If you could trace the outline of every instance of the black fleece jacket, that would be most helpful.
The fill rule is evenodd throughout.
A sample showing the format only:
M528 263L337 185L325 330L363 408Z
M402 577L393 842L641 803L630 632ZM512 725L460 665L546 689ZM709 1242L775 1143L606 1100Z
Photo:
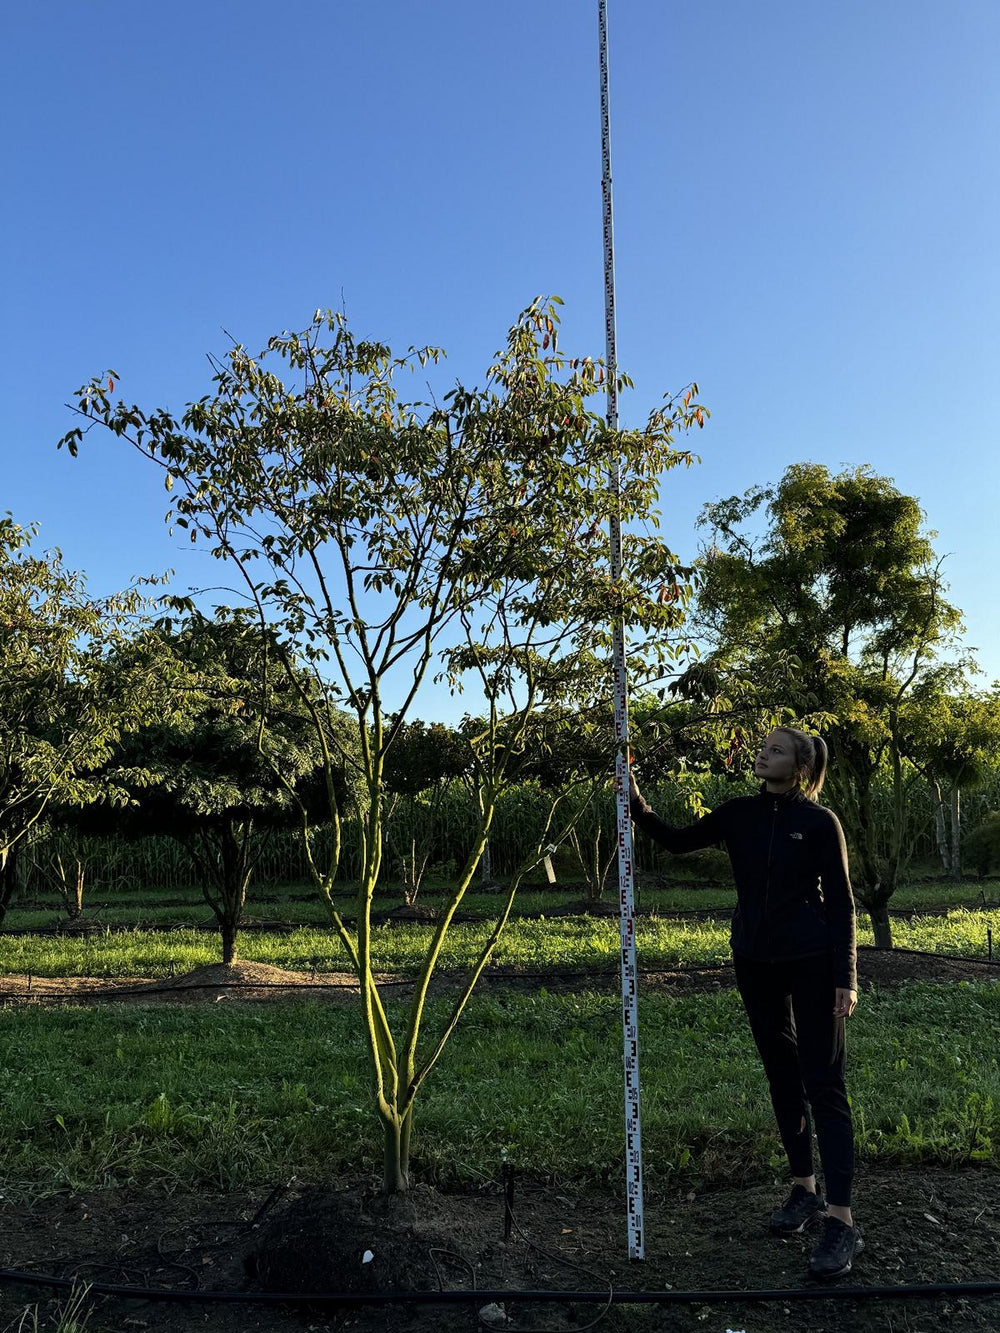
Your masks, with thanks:
M672 827L659 818L642 798L631 800L632 819L642 830L672 853L684 853L724 843L732 865L738 900L732 922L731 943L734 952L755 959L776 961L830 953L834 964L835 985L856 989L856 924L844 836L837 815L798 792L770 794L762 784L759 795L731 799L689 826Z

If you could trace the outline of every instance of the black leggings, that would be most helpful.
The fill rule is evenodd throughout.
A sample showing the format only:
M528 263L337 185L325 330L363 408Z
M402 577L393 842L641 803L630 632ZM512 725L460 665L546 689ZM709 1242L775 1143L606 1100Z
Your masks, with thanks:
M854 1160L853 1129L845 1085L845 1019L833 1016L835 989L831 962L823 956L767 963L734 954L736 980L769 1084L771 1097L780 1135L794 1177L807 1177L813 1174L810 1120L811 1107L825 1180L827 1202L837 1206L850 1207Z

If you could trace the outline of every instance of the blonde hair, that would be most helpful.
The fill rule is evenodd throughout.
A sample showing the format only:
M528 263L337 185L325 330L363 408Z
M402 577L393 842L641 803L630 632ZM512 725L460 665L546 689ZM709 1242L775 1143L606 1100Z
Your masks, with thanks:
M796 782L806 797L811 800L816 801L825 781L828 759L828 749L822 738L792 727L781 726L774 729L790 737L792 741L796 764Z

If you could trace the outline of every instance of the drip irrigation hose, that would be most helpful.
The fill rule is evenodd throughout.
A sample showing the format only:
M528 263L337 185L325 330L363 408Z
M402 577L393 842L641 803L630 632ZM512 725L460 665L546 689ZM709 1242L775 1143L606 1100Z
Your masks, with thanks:
M5 990L0 976L0 1004L11 1000L68 1002L86 999L108 1000L166 994L175 996L198 990L279 990L325 991L330 990L355 990L360 987L357 981L331 982L288 982L216 981L190 984L73 991L48 993L29 990ZM482 975L495 981L546 980L586 980L616 978L617 974L607 969L579 969L571 971L560 970L522 971L487 971ZM971 964L992 969L998 969L997 961L986 958L898 947L887 949L866 945L858 945L859 952L889 955L898 954ZM639 969L639 976L659 976L665 974L694 975L728 970L730 962L716 963L669 965ZM379 980L379 987L414 985L416 977L399 977ZM439 980L460 974L438 972ZM40 981L69 979L37 977Z
M322 982L211 981L201 983L98 989L48 993L27 988L20 990L3 990L3 976L0 976L0 1002L10 999L67 1001L86 998L105 999L163 994L179 995L198 990L358 990L358 981ZM577 969L570 971L486 971L483 975L494 980L588 980L598 978L617 979L617 973L607 969ZM689 974L724 971L730 963L704 963L640 969L640 975ZM380 987L414 984L417 978L413 975L377 981ZM438 979L463 980L468 974L438 970ZM37 976L38 981L65 980L72 978L52 978Z
M991 1280L879 1286L817 1286L784 1289L716 1290L589 1291L557 1290L491 1289L470 1290L283 1293L131 1287L87 1282L88 1294L127 1299L176 1303L355 1306L360 1305L419 1305L481 1303L685 1304L727 1304L827 1300L863 1300L923 1299L945 1296L1000 1297L1000 1278ZM70 1290L84 1285L82 1280L7 1269L0 1270L0 1285Z

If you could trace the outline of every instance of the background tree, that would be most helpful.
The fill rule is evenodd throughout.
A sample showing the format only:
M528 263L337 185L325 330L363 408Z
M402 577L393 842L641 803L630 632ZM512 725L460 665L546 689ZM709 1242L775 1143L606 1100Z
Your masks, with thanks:
M526 750L520 768L521 779L535 783L541 799L547 793L562 791L569 773L575 776L572 793L565 804L574 816L567 824L565 840L573 861L583 879L588 899L596 902L602 896L612 865L617 860L617 814L613 783L613 758L609 755L608 738L613 732L613 713L602 698L596 708L578 710L562 718L557 726L538 729L526 738Z
M122 657L151 671L184 679L184 706L171 719L151 723L122 737L100 773L101 780L129 797L127 805L95 804L75 812L63 806L59 819L83 834L135 838L160 834L177 840L199 872L202 893L220 928L224 964L237 961L237 936L251 876L272 831L300 825L302 806L311 815L326 809L320 750L312 720L254 616L221 608L213 620L194 613L178 624L166 619L131 645ZM347 789L341 772L336 778L341 801Z
M556 306L535 301L513 327L479 389L457 386L436 406L401 402L394 383L399 370L438 359L432 347L396 359L384 344L356 340L338 314L319 315L304 333L273 338L259 359L237 346L217 368L213 393L189 404L182 418L111 401L114 376L97 378L79 392L76 408L89 423L101 422L161 467L175 498L169 517L237 569L262 621L277 627L278 653L293 681L298 653L312 666L316 693L299 692L314 721L328 779L329 818L338 829L342 814L332 778L335 751L351 763L327 718L343 704L356 718L364 799L358 813L362 860L355 931L348 930L330 895L338 857L310 869L361 982L363 1023L385 1143L385 1188L406 1188L415 1098L441 1054L497 939L526 866L516 868L496 925L439 1031L424 1034L425 1000L445 935L481 859L496 806L534 721L590 703L594 661L606 667L615 617L633 625L632 678L655 673L685 646L678 631L690 591L687 573L661 541L629 529L630 520L651 518L662 473L692 456L674 449L675 432L706 416L690 391L653 412L642 429L612 433L589 401L602 390L604 371L591 358L567 359L558 351ZM371 969L371 908L384 857L385 766L423 684L434 672L454 689L476 688L484 721L467 736L474 754L478 817L467 857L435 926L401 1028L395 1031ZM628 577L614 584L607 564L606 522L617 508L626 526ZM607 485L615 456L623 461L620 498ZM63 439L74 452L84 432L79 426ZM318 670L329 660L334 680Z
M709 653L678 682L683 694L704 704L737 698L749 722L745 729L755 744L765 723L794 720L822 731L831 748L828 796L843 821L855 861L858 897L871 916L878 944L892 944L887 907L914 845L907 804L917 773L907 756L914 707L934 707L936 698L963 679L969 658L941 659L956 650L961 614L945 600L941 571L918 503L866 466L834 476L822 465L803 463L789 467L776 487L760 488L706 506L700 521L713 535L704 553L698 603L698 630L709 644ZM875 786L884 773L893 793L887 822L876 818ZM763 534L753 534L761 514L767 518Z
M137 664L123 670L111 666L116 653L128 642L148 604L137 588L99 600L88 595L82 576L67 569L58 550L34 551L37 527L20 527L9 515L0 520L0 924L4 918L17 881L17 862L26 838L37 828L55 799L83 805L102 797L115 802L127 799L124 792L95 783L89 774L106 759L120 736L154 715L166 716L171 706L170 681Z
M415 903L430 859L440 844L440 820L444 802L452 783L470 772L472 757L468 744L459 732L438 723L427 724L417 720L403 726L386 756L383 777L386 800L385 826L387 843L394 852L401 875L405 900L408 905Z
M995 692L969 692L962 694L939 694L930 706L918 709L914 721L911 756L915 765L926 777L933 793L935 836L944 871L951 880L959 881L962 876L962 831L961 792L981 785L996 769L1000 754L1000 696Z

